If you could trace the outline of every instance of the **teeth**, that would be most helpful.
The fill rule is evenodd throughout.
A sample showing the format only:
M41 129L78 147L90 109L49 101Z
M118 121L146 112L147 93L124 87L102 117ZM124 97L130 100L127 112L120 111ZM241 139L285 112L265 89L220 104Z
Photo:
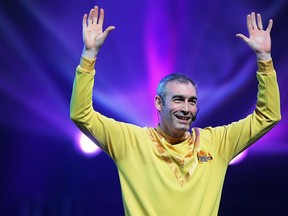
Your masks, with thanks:
M189 120L189 118L185 117L179 117L180 119L185 120Z

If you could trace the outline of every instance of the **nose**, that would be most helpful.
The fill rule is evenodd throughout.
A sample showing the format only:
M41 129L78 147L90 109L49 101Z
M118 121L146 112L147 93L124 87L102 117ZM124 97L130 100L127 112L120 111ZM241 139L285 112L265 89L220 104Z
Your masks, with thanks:
M184 102L182 106L182 109L181 110L185 112L189 112L190 111L190 107L188 102Z

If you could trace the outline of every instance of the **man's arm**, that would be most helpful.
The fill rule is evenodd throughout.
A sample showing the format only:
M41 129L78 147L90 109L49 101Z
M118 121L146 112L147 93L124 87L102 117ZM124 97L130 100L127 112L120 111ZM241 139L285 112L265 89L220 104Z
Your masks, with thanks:
M103 8L99 10L97 6L96 6L90 10L89 17L86 13L83 17L82 24L82 30L84 46L81 59L79 64L76 70L76 75L74 81L72 94L70 108L70 117L74 122L81 130L84 133L97 143L92 134L92 131L95 126L95 119L99 117L94 110L92 106L92 93L94 82L95 69L94 68L96 60L97 55L100 49L108 35L116 27L110 26L103 32L104 12ZM101 133L102 129L98 129L99 133ZM102 143L98 143L100 144L103 149Z
M217 143L218 147L218 154L228 162L239 153L248 147L260 138L277 124L281 118L280 109L280 100L278 86L275 72L271 56L271 43L270 32L272 28L273 21L270 19L267 29L264 31L260 14L257 14L257 23L255 13L252 13L247 16L247 26L249 34L249 38L240 33L235 36L242 38L256 54L257 58L258 72L257 70L258 87L258 91L256 107L253 113L244 119L226 126L207 129L211 135L211 143Z
M80 63L76 70L76 75L74 80L70 108L70 116L79 129L91 139L96 144L103 150L115 161L123 158L139 145L138 139L142 139L144 130L137 126L116 121L101 114L93 109L92 102L92 93L94 82L95 69L94 68L98 52L108 35L116 27L112 26L108 27L103 33L102 29L104 20L104 13L103 9L99 10L98 7L94 7L90 12L88 18L86 14L83 17L83 35L84 47Z
M234 122L228 125L212 128L210 127L205 130L207 133L211 143L215 145L217 149L218 155L224 159L229 163L235 156L243 151L258 140L275 126L281 120L280 105L280 100L278 87L276 73L273 66L272 60L268 61L258 61L258 69L257 73L258 85L258 90L256 107L253 113L249 115L245 118L236 122Z
M73 90L72 95L70 109L70 117L75 123L81 121L85 124L87 120L83 117L92 112L92 90L94 83L95 67L96 58L99 51L105 40L110 32L116 28L113 26L109 26L103 33L104 9L100 9L96 6L90 10L89 16L86 14L84 14L82 22L82 30L84 46L80 63L76 71L76 76L74 80Z

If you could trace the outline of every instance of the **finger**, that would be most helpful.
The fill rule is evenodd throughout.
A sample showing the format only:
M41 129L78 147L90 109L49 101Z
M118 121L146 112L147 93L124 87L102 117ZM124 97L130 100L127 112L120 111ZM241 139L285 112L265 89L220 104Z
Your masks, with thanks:
M107 27L103 33L104 40L106 38L111 31L115 29L115 26L109 26L108 29Z
M253 29L251 18L251 16L249 13L247 16L247 27L249 34Z
M93 20L92 20L94 13L94 9L91 9L89 13L88 21L88 25L91 25Z
M273 20L271 19L270 18L267 29L265 30L269 33L270 33L273 25Z
M237 37L241 38L244 42L248 43L248 39L249 40L245 35L241 34L236 34L236 38Z
M87 14L84 14L83 16L82 23L82 27L84 30L87 26Z
M95 24L97 24L98 14L98 6L95 6L94 9L93 22Z
M101 7L100 12L98 23L99 24L102 26L103 26L104 20L104 8L103 10Z
M255 14L253 11L251 14L251 20L252 26L254 30L257 29L256 19Z
M263 30L263 28L261 16L260 14L257 14L257 18L258 28L259 30Z

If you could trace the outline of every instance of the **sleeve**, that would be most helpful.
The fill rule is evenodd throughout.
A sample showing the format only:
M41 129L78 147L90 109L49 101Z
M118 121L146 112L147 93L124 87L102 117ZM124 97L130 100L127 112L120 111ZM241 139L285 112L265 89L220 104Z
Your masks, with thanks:
M253 113L243 119L225 126L223 126L212 128L210 127L206 129L210 137L211 144L214 145L219 156L226 160L228 163L236 156L258 140L260 138L275 126L281 120L280 107L280 100L276 74L273 65L272 60L268 61L258 61L258 69L257 73L258 85L258 90L256 107Z
M76 69L76 73L74 81L70 106L70 117L77 127L105 152L114 160L118 160L124 157L128 154L129 149L133 148L138 143L137 140L141 132L140 127L116 121L112 118L108 118L95 111L92 104L92 93L94 82L95 69L94 71L95 60L92 60L82 57L79 65Z

